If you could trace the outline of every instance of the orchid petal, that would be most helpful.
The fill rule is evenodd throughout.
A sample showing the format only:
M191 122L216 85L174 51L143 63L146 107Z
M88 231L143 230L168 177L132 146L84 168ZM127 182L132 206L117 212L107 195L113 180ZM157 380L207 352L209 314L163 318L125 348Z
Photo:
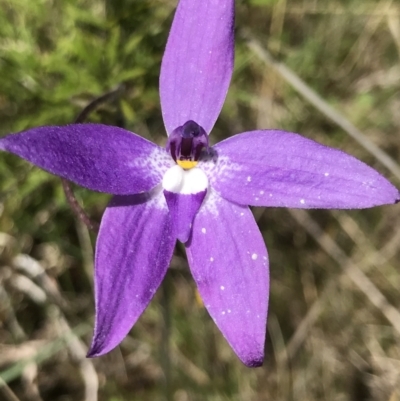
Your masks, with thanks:
M162 111L165 125L168 134L189 120L193 120L209 133L218 117L227 93L233 69L234 49L234 0L181 0L178 5L172 25L162 63L160 78L160 92Z
M159 184L165 171L174 164L172 159L163 149L139 136L120 128L98 124L73 124L64 126L48 126L35 128L16 134L7 136L0 139L0 149L13 153L54 174L72 181L82 186L93 190L115 194L132 194L147 191Z
M372 168L344 152L322 145L293 133L274 130L248 132L234 136L217 144L214 148L215 154L213 159L198 165L209 175L210 184L226 199L241 204L260 206L278 206L296 208L331 208L336 209L365 208L385 204L392 204L400 199L399 192L392 184Z
M208 181L207 177L203 171L197 168L192 168L186 171L177 164L167 171L163 178L162 185L164 189L164 194L170 213L172 226L175 237L184 243L188 240L192 225L193 220L201 205L207 193Z
M158 288L166 272L171 259L176 239L171 235L171 225L167 206L161 192L153 198L146 201L146 195L118 196L113 198L103 217L96 246L95 277L96 323L91 347L88 356L92 357L99 356L108 352L120 343L147 306Z
M248 366L260 366L263 361L269 286L268 258L264 242L253 216L248 208L231 203L211 192L195 218L193 225L191 238L187 244L187 254L190 268L205 306L213 319L242 362Z
M174 236L183 243L186 243L189 238L192 227L193 220L199 209L206 195L206 191L202 191L192 195L179 194L167 191L163 191L170 213Z

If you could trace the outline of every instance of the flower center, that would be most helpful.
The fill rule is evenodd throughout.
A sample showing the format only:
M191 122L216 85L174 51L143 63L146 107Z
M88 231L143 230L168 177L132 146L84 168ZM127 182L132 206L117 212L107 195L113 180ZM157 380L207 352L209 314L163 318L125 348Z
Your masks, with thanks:
M190 237L193 221L201 206L207 193L208 187L208 177L201 169L197 167L186 169L177 164L169 168L164 175L162 182L163 192L168 208L171 220L172 232L181 243L186 243Z
M167 144L167 150L178 165L186 170L190 169L196 166L202 151L205 149L208 151L208 138L207 134L203 128L191 119L184 124L175 129L169 136Z

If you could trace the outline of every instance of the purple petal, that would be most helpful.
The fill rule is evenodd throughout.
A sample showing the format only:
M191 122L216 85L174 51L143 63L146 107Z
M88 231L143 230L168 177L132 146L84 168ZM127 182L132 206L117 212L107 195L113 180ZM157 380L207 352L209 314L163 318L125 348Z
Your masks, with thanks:
M169 215L166 203L161 193L154 198L146 201L145 195L139 195L120 197L114 197L103 217L96 246L95 273L95 288L96 316L95 329L91 347L88 356L92 357L99 356L108 352L120 343L147 306L163 279L171 259L175 243L175 239L172 235Z
M327 147L293 133L272 130L241 133L214 146L216 163L209 161L198 165L208 174L212 186L225 198L240 204L260 206L279 206L297 208L331 208L335 209L362 208L394 203L400 199L399 192L393 185L376 171L357 159L339 150Z
M193 220L199 209L203 201L207 191L202 191L195 194L180 194L164 190L164 195L170 212L171 222L172 223L174 236L184 244L189 238L192 227Z
M180 0L175 15L168 40L162 63L160 79L160 93L162 110L164 121L168 134L191 119L201 126L209 133L218 117L227 93L233 69L234 49L234 0Z
M248 366L260 366L263 362L269 287L269 276L267 252L262 237L251 213L248 208L233 204L211 192L194 220L191 239L187 245L187 255L191 270L206 308L217 325L242 362Z
M72 181L82 186L93 190L115 194L132 194L147 191L159 184L165 171L174 164L172 159L165 150L139 136L120 128L98 124L73 124L65 126L48 126L31 129L27 131L5 137L0 139L0 149L13 153L54 174Z

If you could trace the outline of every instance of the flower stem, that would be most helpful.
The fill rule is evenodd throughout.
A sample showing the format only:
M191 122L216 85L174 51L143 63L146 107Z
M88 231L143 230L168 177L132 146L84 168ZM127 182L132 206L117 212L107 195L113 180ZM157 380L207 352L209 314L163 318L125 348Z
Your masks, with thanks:
M90 231L97 232L99 228L99 223L92 220L84 210L77 200L74 194L72 186L70 181L63 179L61 179L64 192L69 205L76 217L84 223ZM114 89L96 98L85 107L80 113L75 120L74 123L83 123L94 110L102 104L113 100L118 97L125 88L125 84L120 84Z

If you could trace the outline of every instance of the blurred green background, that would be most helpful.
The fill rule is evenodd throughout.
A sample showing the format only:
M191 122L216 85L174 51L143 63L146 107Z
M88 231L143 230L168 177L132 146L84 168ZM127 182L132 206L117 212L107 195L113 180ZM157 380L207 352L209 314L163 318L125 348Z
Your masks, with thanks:
M265 365L257 370L244 367L237 359L199 301L182 246L177 247L166 282L121 346L107 355L90 361L84 358L93 327L93 246L96 236L74 218L64 196L60 180L9 154L0 154L0 400L87 401L106 401L141 400L210 401L351 400L400 400L400 334L399 207L390 206L360 211L319 211L303 212L274 208L253 210L270 253L271 291ZM237 29L236 66L227 100L211 137L216 142L238 132L259 128L283 128L349 152L378 169L398 187L400 182L396 169L389 169L303 96L311 89L321 96L315 102L320 108L325 102L356 126L365 135L361 142L372 141L395 160L399 160L400 144L400 0L237 0ZM176 0L0 0L0 135L40 125L70 123L90 101L124 83L122 94L90 114L90 121L122 126L162 145L166 139L159 105L158 80L161 60L175 6ZM110 196L76 188L76 196L93 219L99 221ZM304 83L300 92L293 87L285 67L294 72ZM259 49L281 63L277 68L261 59Z

